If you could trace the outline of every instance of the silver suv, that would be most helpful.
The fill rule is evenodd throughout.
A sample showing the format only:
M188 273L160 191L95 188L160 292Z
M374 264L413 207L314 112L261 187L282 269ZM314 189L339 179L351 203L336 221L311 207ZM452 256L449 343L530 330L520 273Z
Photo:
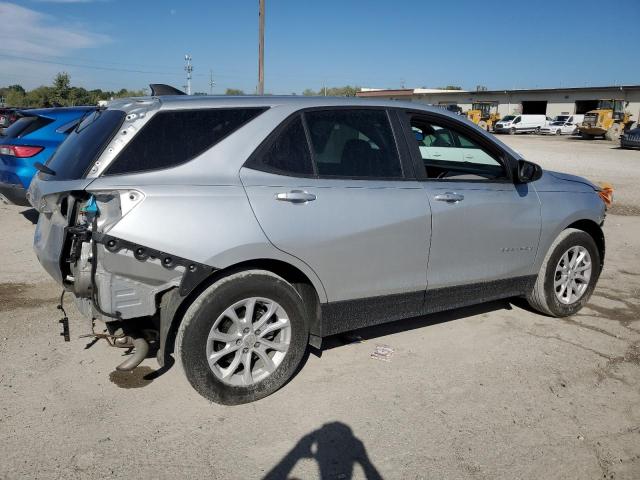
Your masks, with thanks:
M414 103L327 98L269 97L174 97L125 99L87 116L30 184L29 200L41 213L34 240L37 256L50 275L75 297L76 306L91 321L105 321L106 333L97 333L115 346L136 348L119 369L132 370L155 348L161 366L175 355L196 391L216 403L237 404L264 398L285 384L298 369L309 344L319 349L323 337L351 330L500 298L524 296L534 309L551 316L573 315L588 301L603 265L605 204L599 188L583 178L543 170L460 116Z

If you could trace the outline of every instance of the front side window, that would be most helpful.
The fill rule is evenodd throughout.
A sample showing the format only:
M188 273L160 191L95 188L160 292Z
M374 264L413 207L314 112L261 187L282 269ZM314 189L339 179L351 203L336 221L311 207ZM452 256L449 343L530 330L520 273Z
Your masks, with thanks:
M341 109L333 110L308 111L304 114L308 129L314 158L318 175L327 177L398 178L402 177L402 170L399 157L391 127L386 111L370 109Z
M456 129L437 124L428 119L417 116L412 116L410 121L412 130L417 141L424 168L428 179L473 180L492 180L508 178L505 170L501 163L490 153L484 149L474 140Z
M104 175L135 173L172 167L185 163L203 153L248 122L252 120L265 110L264 108L216 108L212 109L161 111L154 115L107 169Z

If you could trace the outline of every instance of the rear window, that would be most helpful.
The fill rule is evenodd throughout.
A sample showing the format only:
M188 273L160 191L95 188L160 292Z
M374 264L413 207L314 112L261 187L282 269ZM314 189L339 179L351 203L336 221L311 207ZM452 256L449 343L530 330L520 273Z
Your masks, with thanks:
M121 126L125 116L125 112L118 110L96 110L86 115L82 121L69 135L59 147L51 159L47 162L47 166L55 172L54 180L65 180L78 179L85 176L89 167L100 154ZM43 178L47 178L47 174L38 174Z
M105 175L136 173L172 167L182 164L198 156L253 119L266 110L265 108L243 108L225 109L210 109L162 111L153 116L106 170Z
M302 122L300 115L296 115L277 133L264 148L259 149L259 153L252 156L245 166L249 168L280 174L291 175L314 175L311 156Z
M53 120L48 118L37 116L23 116L16 121L4 131L4 137L21 138L53 122Z

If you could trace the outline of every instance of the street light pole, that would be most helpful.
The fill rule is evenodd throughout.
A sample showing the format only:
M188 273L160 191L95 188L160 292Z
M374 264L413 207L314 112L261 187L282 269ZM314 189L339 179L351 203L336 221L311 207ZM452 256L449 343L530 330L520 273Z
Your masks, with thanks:
M258 77L258 87L257 91L258 95L264 95L264 29L265 7L265 0L259 0L259 54Z

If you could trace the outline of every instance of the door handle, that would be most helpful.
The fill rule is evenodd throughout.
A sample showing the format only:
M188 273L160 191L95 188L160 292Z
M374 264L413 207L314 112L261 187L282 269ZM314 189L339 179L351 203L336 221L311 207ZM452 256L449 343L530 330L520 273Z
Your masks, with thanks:
M445 192L447 193L437 195L433 198L438 201L443 201L449 203L457 203L463 200L464 196L460 194L453 192Z
M276 199L280 201L284 201L292 203L305 203L316 200L316 195L300 190L293 190L289 192L284 192L276 194Z
M468 154L463 156L465 157L463 158L468 159L472 159L475 157L472 155Z
M432 156L435 157L441 157L442 155L438 153L433 153Z

